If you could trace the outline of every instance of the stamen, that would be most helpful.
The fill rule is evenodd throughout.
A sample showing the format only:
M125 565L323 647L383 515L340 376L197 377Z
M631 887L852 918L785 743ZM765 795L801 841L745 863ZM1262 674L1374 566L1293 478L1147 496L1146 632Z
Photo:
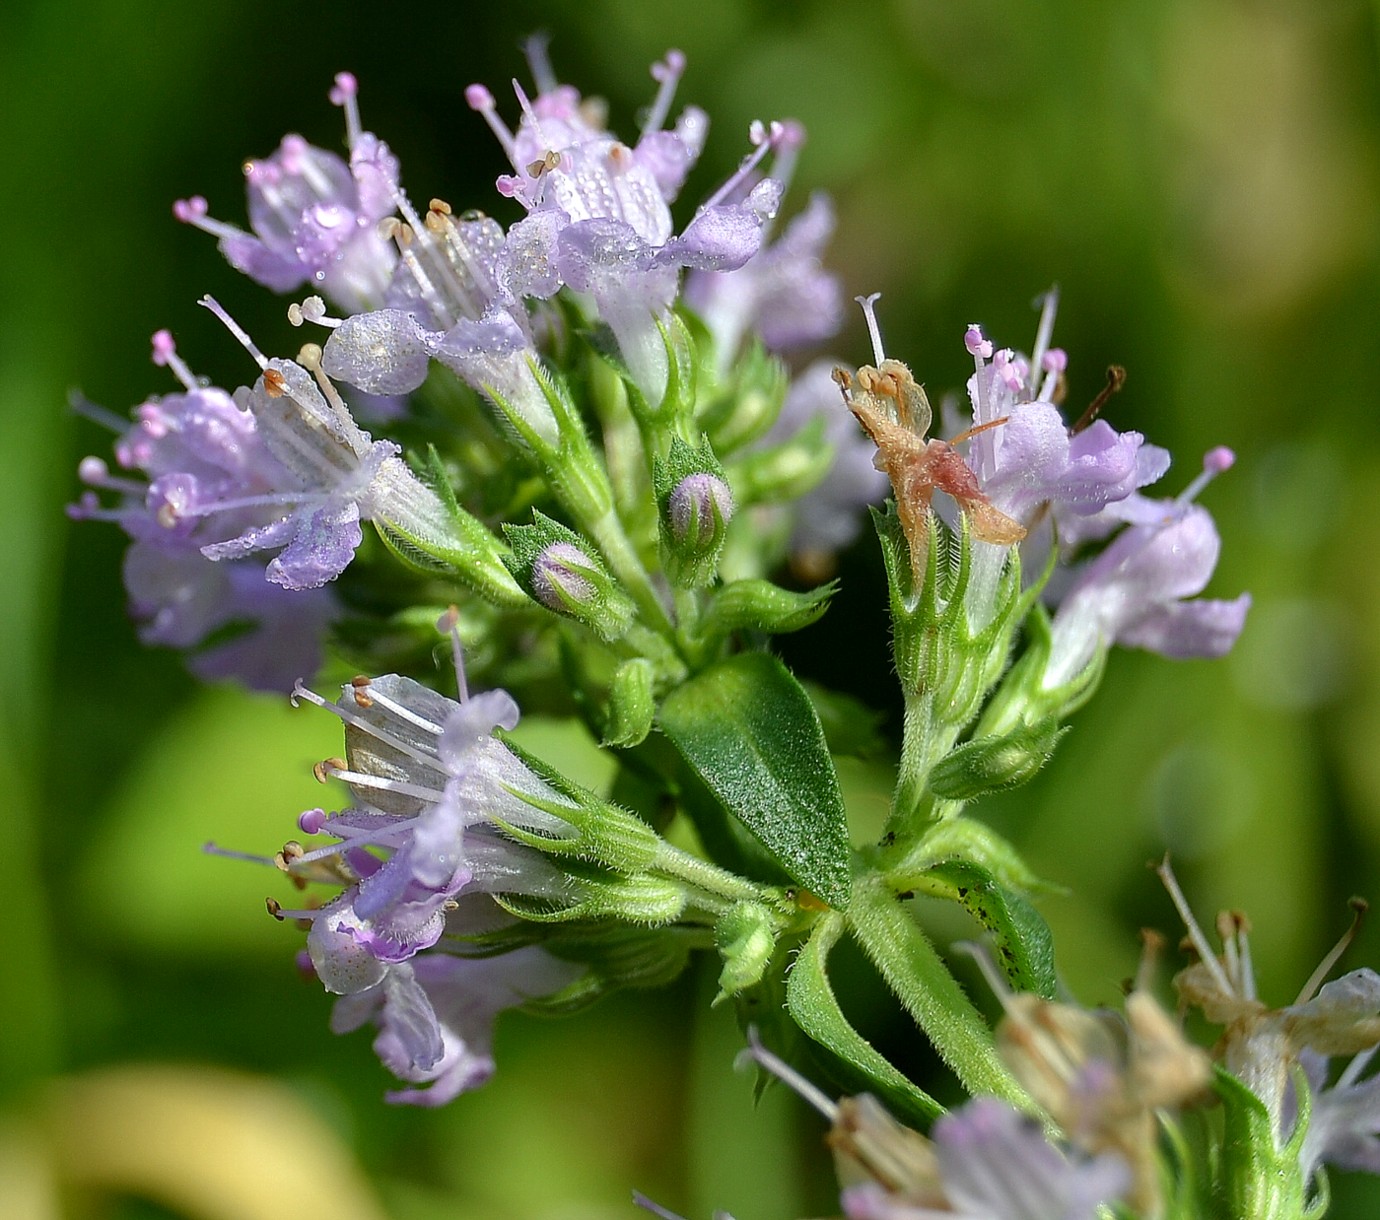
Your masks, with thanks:
M465 99L470 108L481 115L497 139L504 152L515 166L515 139L512 132L497 114L495 100L488 88L481 84L472 84L465 89Z
M810 1081L792 1068L762 1044L755 1026L751 1025L747 1028L748 1048L737 1057L734 1066L740 1066L747 1061L752 1061L779 1079L817 1110L832 1124L838 1119L838 1105Z
M1219 474L1231 468L1235 461L1235 453L1225 446L1218 446L1207 452L1204 457L1202 471L1176 499L1176 504L1185 505L1193 502L1205 487Z
M879 368L885 359L884 351L878 323L875 314L875 302L883 295L879 292L864 296L858 296L853 299L861 306L864 313L873 350L875 366Z
M755 146L754 151L744 158L736 172L697 209L697 217L709 208L717 205L741 186L785 132L782 123L774 121L767 125L756 120L750 125L749 140Z
M1242 933L1241 916L1240 912L1220 912L1216 921L1216 929L1223 946L1222 958L1227 975L1233 982L1233 990L1243 995L1246 989L1241 985L1242 973L1242 963L1237 951L1238 935Z
M1303 987L1294 1003L1300 1005L1312 999L1314 995L1338 961L1357 936L1369 905L1360 899L1352 899L1353 916L1352 923L1329 952L1323 959Z
M1107 370L1107 383L1090 404L1070 430L1070 435L1076 435L1091 425L1114 394L1118 393L1124 386L1127 375L1125 368L1119 365L1110 365Z
M1056 284L1043 296L1041 312L1034 348L1031 359L1032 367L1036 369L1043 369L1043 359L1048 350L1059 303L1059 290Z
M1155 870L1169 894L1184 924L1189 937L1200 959L1224 994L1236 994L1221 965L1208 943L1187 902L1171 868L1167 853Z
M411 724L423 731L438 737L443 733L443 726L433 723L387 697L376 688L371 686L366 697L368 702L359 704L364 707L376 705L391 713L399 719ZM359 702L361 698L360 688L356 687L355 701Z
M539 95L552 94L560 85L551 66L548 51L551 36L546 31L540 31L529 36L522 44L522 51L526 59Z
M664 125L670 110L679 81L685 69L686 59L681 51L673 49L668 51L663 60L653 64L650 71L653 79L659 82L659 89L641 129L643 135L660 130Z
M107 463L101 458L94 456L87 456L80 461L78 468L79 479L86 485L133 496L143 497L148 492L148 485L140 481L111 476Z
M1011 1012L1010 1001L1014 998L1014 994L1007 981L1000 973L985 946L975 942L962 941L953 943L952 950L968 955L975 962L989 987L1008 1013Z
M252 357L262 370L268 370L268 361L246 333L228 314L215 299L208 295L200 299L197 303L209 310L215 315Z
M1144 993L1149 991L1166 943L1165 938L1154 929L1142 929L1140 934L1142 943L1142 955L1133 984L1133 990Z
M683 1218L664 1208L639 1191L633 1190L632 1197L634 1205L648 1212L662 1220L683 1220Z
M1066 369L1068 361L1067 354L1062 348L1051 348L1044 353L1038 365L1046 375L1040 387L1037 401L1052 402L1059 384L1059 380Z
M219 239L235 239L245 236L244 231L238 227L209 217L207 200L201 196L195 196L185 199L175 200L172 206L173 215L179 222L191 225Z
M347 706L336 703L329 703L298 680L289 698L295 707L298 699L304 699L333 714L346 723L389 745L433 770L440 770L439 761L434 753L430 754L418 749L406 741L388 734L383 728L364 717L358 715Z
M468 698L468 689L463 654L463 646L458 629L459 612L457 606L451 605L437 621L437 630L444 634L449 634L459 702L464 703Z
M287 316L291 325L299 328L305 321L333 329L341 326L344 320L327 315L324 301L320 296L314 295L306 298L300 304L294 303L288 306Z
M78 391L72 389L68 396L68 405L73 412L109 430L119 433L125 432L129 426L129 421L111 410L93 402Z
M985 337L979 324L975 323L969 325L964 334L964 344L967 351L979 362L992 358L994 347L992 342Z
M212 841L208 841L203 846L202 850L204 854L269 866L274 864L273 860L265 856L247 853L240 851L222 848Z
M342 72L335 75L333 88L328 92L328 98L332 104L343 108L346 120L347 136L347 147L352 151L357 147L362 136L362 129L357 102L358 84L356 77L350 72Z
M176 347L170 332L165 329L161 329L152 336L152 360L157 367L169 367L178 379L189 392L200 388L188 365L176 353Z

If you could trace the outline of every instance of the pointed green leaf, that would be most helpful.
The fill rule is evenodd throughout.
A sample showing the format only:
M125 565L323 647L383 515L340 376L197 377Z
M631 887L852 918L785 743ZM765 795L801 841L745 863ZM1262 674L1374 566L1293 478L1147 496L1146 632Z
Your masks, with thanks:
M845 909L849 898L849 847L842 796L820 724L807 693L779 660L765 653L744 653L720 663L677 688L663 703L659 719L662 729L723 808L749 830L792 879L834 907Z
M927 1123L943 1111L943 1106L921 1090L877 1051L851 1024L841 1010L827 974L827 958L842 929L842 918L832 914L820 921L809 941L801 948L787 981L787 1006L791 1016L808 1036L823 1046L863 1079L869 1091L877 1093L902 1116Z
M986 869L969 861L955 859L942 862L926 872L921 883L927 891L959 902L992 936L998 963L1016 990L1036 993L1046 999L1054 1000L1056 991L1052 935L1047 923L1035 908L1019 895L1003 889Z

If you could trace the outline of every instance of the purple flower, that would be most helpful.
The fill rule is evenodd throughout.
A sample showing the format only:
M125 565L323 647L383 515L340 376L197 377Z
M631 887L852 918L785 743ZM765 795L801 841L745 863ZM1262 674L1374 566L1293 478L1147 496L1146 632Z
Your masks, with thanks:
M842 294L838 278L821 267L822 252L834 229L833 209L824 194L813 195L807 208L790 222L776 241L764 246L741 267L733 271L692 271L685 280L684 301L701 316L713 336L720 370L727 370L746 335L756 333L769 351L780 352L815 344L836 334L842 320Z
M841 1201L848 1220L914 1220L943 1214L982 1220L994 1216L1007 1220L1093 1220L1101 1206L1121 1199L1130 1185L1130 1172L1123 1160L1111 1154L1087 1158L1067 1155L1048 1141L1037 1121L995 1098L977 1098L937 1120L933 1135L933 1153L937 1168L936 1193L917 1197L893 1193L875 1181L845 1188Z
M1128 495L1114 514L1135 521L1118 533L1100 555L1078 571L1061 600L1053 624L1053 647L1042 685L1050 690L1075 677L1100 651L1115 642L1178 658L1223 656L1231 648L1242 630L1251 599L1247 593L1231 601L1197 599L1215 569L1221 543L1210 514L1191 501L1207 480L1231 464L1231 452L1218 449L1206 455L1203 476L1175 500L1158 502Z
M673 131L661 130L684 60L676 51L652 69L662 88L637 144L630 148L611 135L571 88L557 84L539 45L531 54L540 92L532 102L518 89L524 115L515 134L499 119L492 93L477 84L467 89L467 101L487 120L516 171L497 180L500 192L518 200L530 214L510 232L497 275L512 295L547 298L566 285L592 299L598 318L611 328L634 382L651 401L660 401L669 373L661 327L678 290L679 267L726 271L742 266L759 249L764 225L779 205L780 186L768 180L747 188L758 162L787 137L781 124L753 126L757 150L676 237L668 206L702 147L706 122L698 111L687 112Z
M148 400L135 410L135 423L114 444L118 466L148 480L112 475L104 461L90 456L81 463L81 476L90 488L116 493L118 506L102 509L93 490L72 511L76 517L117 521L135 541L126 557L124 573L132 613L142 623L140 636L147 643L190 649L211 635L236 626L243 630L191 658L192 669L206 677L235 677L258 689L286 691L301 675L313 673L319 661L320 638L335 613L335 599L322 591L296 597L265 582L266 566L252 557L218 565L204 552L274 519L262 500L295 483L292 474L275 456L253 414L220 389L200 385L179 356L167 331L154 336L154 363L171 367L186 391Z
M1375 1077L1360 1079L1380 1043L1380 974L1365 967L1318 986L1357 932L1356 922L1324 960L1293 1004L1274 1010L1258 997L1246 917L1238 912L1221 912L1216 925L1223 942L1223 953L1215 955L1166 860L1158 871L1184 923L1198 960L1175 976L1174 983L1183 1004L1198 1007L1209 1022L1225 1027L1214 1053L1226 1068L1257 1097L1271 1117L1276 1147L1282 1149L1293 1138L1299 1113L1295 1069L1303 1066L1312 1105L1300 1152L1300 1173L1307 1184L1323 1162L1380 1173L1380 1111ZM1331 1087L1326 1087L1330 1057L1355 1056Z
M341 307L353 311L383 300L397 257L379 232L378 222L394 211L398 167L387 147L360 129L354 77L344 72L337 77L330 99L346 110L351 162L309 144L299 135L287 135L273 156L246 163L248 210L252 233L210 218L205 198L198 196L176 202L174 216L218 237L221 250L233 266L273 291L286 292L310 282Z
M407 678L387 675L347 686L334 706L300 686L295 694L332 711L346 723L348 767L327 764L324 773L339 777L349 785L356 805L329 817L306 815L305 828L337 838L337 843L292 856L287 863L298 871L336 860L349 884L339 897L313 915L308 947L316 971L329 991L347 995L382 981L388 965L409 959L438 942L457 894L517 891L554 900L569 897L570 883L541 854L504 837L500 827L517 827L555 840L570 835L572 829L558 817L533 807L519 793L556 806L566 803L491 734L496 727L513 728L519 711L505 691L489 691L456 704ZM365 846L388 851L385 859L361 850Z
M269 579L290 589L317 588L341 574L362 540L361 521L378 521L411 536L439 542L450 532L444 507L437 497L416 478L398 456L400 448L390 441L376 441L356 424L346 404L324 374L314 377L297 362L265 358L210 297L202 300L234 332L264 370L252 390L241 391L237 398L252 415L259 433L285 473L265 495L214 498L175 507L175 517L203 516L247 509L263 510L270 520L203 547L201 553L214 560L237 559L266 549L279 551L266 570Z
M333 1032L346 1034L372 1020L380 1029L373 1046L383 1065L396 1077L416 1087L386 1093L389 1102L435 1107L448 1103L463 1092L485 1083L495 1071L492 1043L494 1021L499 1012L555 992L578 978L581 969L534 946L487 958L464 958L435 953L389 966L376 985L338 999L330 1021Z

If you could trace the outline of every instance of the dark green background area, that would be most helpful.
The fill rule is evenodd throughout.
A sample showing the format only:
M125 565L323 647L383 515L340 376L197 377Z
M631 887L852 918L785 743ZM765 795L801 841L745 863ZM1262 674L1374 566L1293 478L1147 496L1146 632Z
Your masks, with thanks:
M1263 995L1286 1004L1346 922L1349 893L1380 897L1380 432L1376 419L1380 358L1380 91L1375 8L1359 1L910 0L864 5L617 0L505 5L27 3L1 14L0 411L7 531L0 551L6 950L0 996L0 1198L39 1197L56 1171L64 1216L213 1215L148 1178L90 1168L153 1137L135 1121L82 1128L70 1091L113 1065L216 1065L279 1082L368 1173L385 1215L574 1218L630 1215L625 1192L635 1185L698 1217L724 1205L742 1220L778 1220L833 1208L817 1125L777 1095L752 1117L749 1080L729 1071L736 1038L726 1013L705 1020L706 980L606 1003L571 1023L507 1022L495 1082L441 1113L388 1110L366 1035L330 1036L325 998L293 975L296 935L261 913L271 876L197 854L206 838L258 851L278 844L298 810L321 799L309 763L338 749L332 724L230 691L197 689L171 654L139 649L123 611L118 530L64 521L81 454L108 451L108 438L64 406L71 387L120 412L173 382L146 360L150 333L169 325L193 368L232 386L249 375L243 356L194 300L212 291L268 349L294 345L281 302L232 273L207 238L172 222L171 200L202 192L219 218L243 219L241 160L270 152L287 129L339 148L341 119L324 97L336 70L357 73L365 122L399 153L410 193L516 217L491 190L502 157L461 91L483 79L509 116L522 34L546 28L559 75L610 102L613 127L628 136L653 89L646 67L672 45L690 57L681 97L712 113L710 144L678 210L682 220L739 158L750 119L796 116L812 134L787 209L824 187L840 211L832 260L851 294L879 290L886 343L936 395L964 381L963 326L977 319L1000 344L1030 346L1036 295L1058 282L1073 404L1092 399L1113 361L1130 374L1108 417L1176 451L1166 491L1181 489L1210 445L1235 447L1240 463L1206 493L1225 546L1211 593L1257 599L1236 654L1216 665L1121 654L1046 774L986 815L1070 895L1045 899L1065 980L1084 1002L1112 1001L1137 961L1139 926L1177 933L1171 908L1144 863L1169 848L1201 915L1228 905L1250 912ZM894 708L879 563L867 538L840 563L844 587L833 613L785 649L796 671ZM917 1036L866 1005L858 1020L908 1066L926 1066ZM873 771L846 769L847 798L867 817L886 791ZM1337 1216L1371 1215L1367 1182L1337 1182ZM857 317L829 353L856 362L869 355ZM1380 938L1368 929L1345 963L1380 962ZM169 1147L170 1174L200 1179L196 1156ZM231 1156L209 1136L201 1155Z

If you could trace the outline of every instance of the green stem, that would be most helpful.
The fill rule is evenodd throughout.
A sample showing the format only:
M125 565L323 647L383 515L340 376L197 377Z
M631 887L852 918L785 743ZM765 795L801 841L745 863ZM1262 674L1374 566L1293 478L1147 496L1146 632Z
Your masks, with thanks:
M733 903L744 901L761 903L774 909L775 905L769 892L762 887L735 874L663 841L650 866L670 876L683 881L709 894Z
M879 877L858 876L847 917L863 949L893 991L970 1094L993 1094L1029 1111L1034 1104L997 1055L991 1031L930 942Z

